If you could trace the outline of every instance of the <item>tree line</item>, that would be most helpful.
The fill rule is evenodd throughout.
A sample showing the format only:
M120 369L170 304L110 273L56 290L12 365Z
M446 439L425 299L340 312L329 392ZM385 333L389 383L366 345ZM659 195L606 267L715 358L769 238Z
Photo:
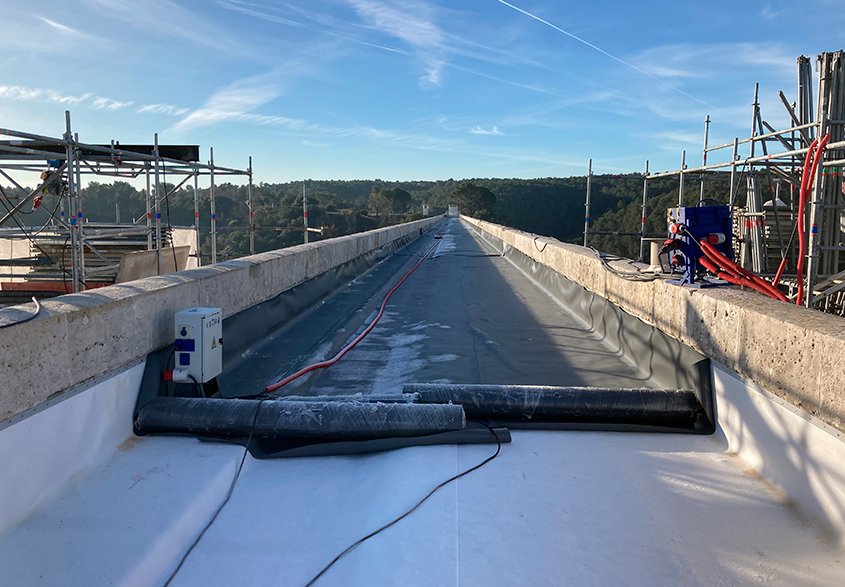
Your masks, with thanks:
M305 182L309 212L309 226L323 228L322 238L349 234L422 217L424 205L431 215L443 214L451 203L460 207L462 213L569 242L581 242L584 223L586 177L563 178L414 181L355 180L351 181L312 180ZM639 239L614 233L639 232L643 181L638 174L593 176L591 184L592 229L597 233L590 243L606 252L635 257L639 251ZM303 182L257 183L253 189L254 222L258 227L283 230L259 230L256 234L256 251L261 252L302 243L303 214L302 201ZM85 217L88 222L144 222L146 196L144 191L126 182L118 181L113 183L90 182L81 192ZM215 187L219 259L229 259L249 253L247 186L224 183ZM647 232L654 235L665 235L666 208L677 204L678 178L662 178L649 181ZM162 221L177 226L194 225L194 192L192 187L175 188L167 182L161 188L168 196L161 201ZM720 202L728 200L727 175L713 174L705 182L705 197ZM204 240L204 251L210 250L209 189L200 189L199 194L200 206L200 227ZM58 203L54 196L46 195L42 206L25 219L28 225L35 226L45 222ZM692 206L698 200L699 185L688 178L685 201ZM24 194L22 190L3 188L12 205Z

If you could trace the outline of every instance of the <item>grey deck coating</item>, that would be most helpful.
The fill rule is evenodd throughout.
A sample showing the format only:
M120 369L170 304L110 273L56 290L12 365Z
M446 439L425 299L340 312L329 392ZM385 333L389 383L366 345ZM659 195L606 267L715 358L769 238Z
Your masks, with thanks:
M618 387L649 386L649 377L608 348L600 338L513 265L454 219L405 248L404 255L389 259L262 344L246 352L248 359L223 379L224 394L235 395L256 390L309 363L329 357L373 318L387 288L397 281L435 242L438 247L391 298L384 316L370 335L333 367L304 377L282 389L281 394L399 393L404 383L435 382L607 386ZM339 322L326 316L341 314L337 307L358 308Z

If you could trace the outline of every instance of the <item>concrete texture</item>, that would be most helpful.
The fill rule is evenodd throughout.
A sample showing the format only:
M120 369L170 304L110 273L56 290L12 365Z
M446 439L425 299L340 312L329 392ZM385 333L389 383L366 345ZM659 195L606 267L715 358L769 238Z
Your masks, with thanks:
M0 310L0 325L14 324L0 329L0 423L62 392L122 367L172 342L172 320L175 312L188 307L203 306L221 307L225 318L268 299L365 253L406 238L414 238L442 219L434 217L418 221L265 253L163 276L152 277L77 294L65 295L42 302L42 313L37 319L18 325L13 325L31 313L31 307L12 307Z
M667 334L692 347L745 378L841 431L845 431L845 364L839 359L845 355L845 319L781 302L731 286L708 289L695 289L676 286L660 280L648 282L625 280L606 270L591 249L530 234L473 218L462 217L463 220L595 293L618 305L623 310L655 326Z

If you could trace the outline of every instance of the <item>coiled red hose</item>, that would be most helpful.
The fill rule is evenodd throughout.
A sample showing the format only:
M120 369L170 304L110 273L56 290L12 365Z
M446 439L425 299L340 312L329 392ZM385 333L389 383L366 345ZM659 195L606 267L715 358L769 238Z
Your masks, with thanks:
M310 372L332 366L336 363L370 333L383 315L387 304L390 298L397 289L413 274L435 249L439 243L435 242L423 255L415 265L399 279L387 293L381 304L378 314L370 324L354 339L348 344L341 349L330 359L309 365L288 376L276 383L266 387L265 392L271 393L276 391L291 382Z

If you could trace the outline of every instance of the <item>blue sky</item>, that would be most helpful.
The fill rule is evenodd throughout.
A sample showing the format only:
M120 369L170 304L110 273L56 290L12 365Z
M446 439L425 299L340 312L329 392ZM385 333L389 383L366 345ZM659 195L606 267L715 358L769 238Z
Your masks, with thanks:
M787 124L776 90L795 96L795 58L845 46L845 15L840 0L807 0L799 5L785 2L594 2L559 0L300 0L91 0L27 2L0 0L4 33L0 37L0 126L57 136L63 131L63 110L71 109L75 129L86 142L150 142L157 131L163 143L201 144L205 158L211 145L220 164L245 167L248 154L253 156L257 182L309 178L441 179L471 177L539 177L584 174L589 156L597 173L639 171L650 158L653 170L679 167L681 148L690 149L689 162L699 162L705 114L712 116L711 143L749 134L753 82L760 81L764 118L775 124Z

